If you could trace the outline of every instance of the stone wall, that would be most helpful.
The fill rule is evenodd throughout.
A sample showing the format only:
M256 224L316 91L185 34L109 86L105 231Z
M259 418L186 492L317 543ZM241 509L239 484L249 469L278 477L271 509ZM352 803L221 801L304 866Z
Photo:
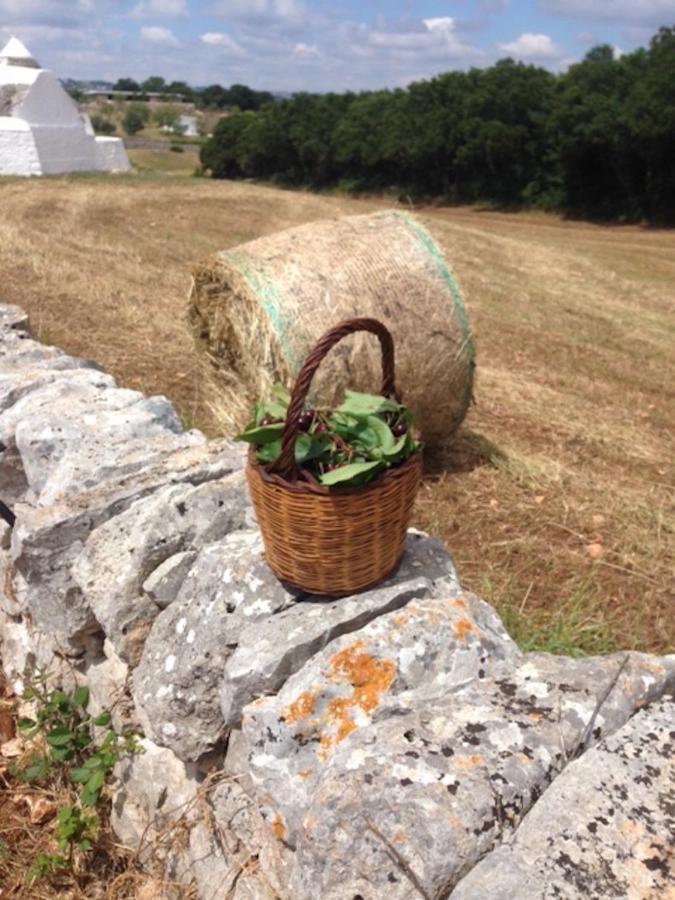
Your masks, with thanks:
M410 532L405 559L394 577L373 591L333 602L287 591L268 571L245 491L240 448L183 429L169 401L118 388L100 368L30 339L26 317L16 307L0 307L0 498L17 514L14 526L0 525L0 658L18 691L24 669L47 668L66 684L87 683L93 709L112 708L116 726L142 730L144 752L119 764L112 823L122 841L162 860L169 878L196 885L199 898L273 898L359 900L416 898L665 897L674 884L668 850L674 835L672 689L675 659L628 653L577 660L518 650L492 607L462 589L444 547L423 534Z

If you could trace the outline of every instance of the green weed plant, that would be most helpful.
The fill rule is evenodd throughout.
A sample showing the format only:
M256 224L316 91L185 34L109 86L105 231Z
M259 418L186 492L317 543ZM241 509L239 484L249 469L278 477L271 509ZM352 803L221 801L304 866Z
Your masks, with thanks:
M23 695L24 700L33 701L35 708L34 716L20 718L17 723L18 732L26 739L35 742L39 748L31 757L26 767L13 773L19 779L28 782L42 782L54 776L63 776L76 787L77 803L61 806L57 811L55 833L58 849L56 854L38 854L28 873L29 881L39 880L72 865L75 850L89 852L94 847L100 824L96 809L102 802L102 792L111 777L115 764L126 755L142 751L136 735L128 731L118 734L111 726L111 712L104 711L95 716L88 713L89 689L81 685L70 693L60 690L48 690L48 674L39 673L28 685Z

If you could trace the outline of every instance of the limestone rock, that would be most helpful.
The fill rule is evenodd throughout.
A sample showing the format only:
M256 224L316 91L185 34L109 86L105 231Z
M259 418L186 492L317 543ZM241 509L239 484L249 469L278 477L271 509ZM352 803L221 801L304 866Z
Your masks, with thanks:
M422 598L437 590L449 597L457 595L460 589L452 563L446 551L439 542L412 531L407 538L405 555L397 571L386 581L374 589L352 597L335 600L303 596L293 606L245 629L240 636L238 647L226 664L223 684L222 705L225 721L231 725L239 722L243 706L260 696L276 692L288 677L300 669L305 662L335 638L359 629L378 616L403 607L409 600Z
M177 596L181 587L197 556L197 550L186 550L172 555L158 566L147 578L142 585L143 592L161 609L165 609Z
M29 618L9 616L0 610L0 665L16 694L23 693L25 675L34 673L39 669L49 672L55 683L65 684L72 680L70 668L58 654L58 649L49 635L34 627Z
M244 709L243 729L251 747L250 769L260 794L271 799L270 816L280 816L288 840L293 846L301 826L301 821L322 776L337 748L354 732L370 724L374 716L381 717L380 707L387 697L396 696L421 686L429 693L452 693L467 685L480 682L496 672L506 672L513 661L521 657L516 645L497 629L492 611L484 610L472 596L449 593L447 598L429 598L411 601L402 609L377 618L359 631L332 642L286 683L277 696L259 699Z
M150 627L161 608L142 587L148 577L174 554L187 550L194 550L243 526L248 502L243 474L239 472L201 485L171 485L135 502L126 510L105 522L92 532L73 568L73 574L89 606L118 654L133 666L137 664Z
M4 305L0 305L0 331L11 330L19 332L29 333L30 329L28 315L23 309L15 305L8 304Z
M513 900L541 900L552 897L568 900L584 897L600 900L607 898L664 898L675 893L673 790L675 782L675 707L671 695L638 712L628 723L569 765L526 816L510 841L490 852L454 889L451 900Z
M102 387L111 387L115 385L114 378L104 373L94 363L62 355L55 358L49 357L37 360L28 368L22 366L17 368L14 363L0 357L0 413L4 413L33 391L37 391L60 380L81 379L83 383L93 384Z
M19 605L29 612L37 628L52 636L64 653L77 655L86 649L88 635L100 633L100 627L72 575L71 568L89 535L98 525L122 512L134 502L172 484L200 484L223 477L242 468L243 457L240 449L228 441L222 440L172 452L145 469L109 481L90 491L70 497L48 508L34 508L20 504L15 510L18 518L12 532L12 553L14 568L14 584Z
M176 600L157 617L145 645L140 664L134 673L134 699L146 732L156 741L170 747L181 758L194 760L215 746L224 735L225 725L218 700L225 661L238 643L240 633L247 623L263 619L295 602L294 596L275 577L262 559L262 543L258 533L242 531L202 548Z
M182 837L178 823L188 826L195 821L195 802L198 786L192 772L166 748L161 748L144 738L139 741L141 753L125 756L117 765L114 772L118 785L113 797L111 813L111 825L123 844L139 851L140 858L145 861L154 855L168 856L176 839Z
M11 505L22 499L35 501L48 475L50 462L56 462L58 455L55 450L54 431L51 427L49 415L44 420L38 412L37 417L30 411L46 399L61 385L68 383L71 391L98 392L115 383L111 377L95 369L78 368L72 371L54 372L46 370L37 371L20 368L4 376L0 371L0 445L3 449L0 455L0 483L3 487L3 500ZM22 444L31 442L31 431L29 425L32 417L35 442L43 444L51 439L54 459L43 459L41 470L39 460L34 460L28 451L28 459L23 458L27 448ZM68 420L61 414L61 427L68 425ZM20 439L22 446L17 445L17 431L22 428ZM61 356L60 361L69 362L70 358ZM72 422L68 426L72 429L77 426ZM54 361L46 360L55 365L59 360Z
M353 635L334 641L285 684L277 697L263 698L245 708L243 726L250 748L250 768L261 810L297 851L290 891L295 898L381 897L443 896L502 836L512 830L566 763L602 736L619 729L637 708L662 694L673 675L673 662L635 654L577 661L535 653L524 658L505 636L500 637L491 610L483 621L484 606L469 597L412 601L401 611L381 617Z
M89 687L89 702L88 711L94 717L105 711L111 712L113 728L119 733L136 726L137 722L130 696L129 683L129 667L119 658L110 642L105 640L103 646L104 656L87 666L81 681Z
M227 778L205 794L201 818L190 834L191 867L196 879L199 896L204 898L237 896L238 885L243 878L249 883L247 889L254 892L251 896L268 898L272 900L286 896L286 885L290 863L290 854L265 823L255 803L246 793L235 779Z
M160 456L177 449L204 442L203 436L192 433L183 434L182 426L170 402L164 397L145 398L138 392L119 389L95 383L109 377L83 368L67 379L55 381L29 393L0 417L0 436L6 444L14 427L13 439L19 452L28 487L41 505L50 505L68 495L92 488L112 477L139 470Z

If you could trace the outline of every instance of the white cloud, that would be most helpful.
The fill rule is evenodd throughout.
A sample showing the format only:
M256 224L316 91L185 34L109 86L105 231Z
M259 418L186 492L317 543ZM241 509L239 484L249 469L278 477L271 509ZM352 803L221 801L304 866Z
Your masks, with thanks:
M187 0L143 0L134 9L130 14L131 18L136 19L149 17L162 18L170 18L183 17L188 15Z
M228 39L228 35L217 32L208 32L200 35L200 40L204 43L210 45L217 45L225 43Z
M562 53L549 36L544 34L523 33L513 42L497 44L501 52L525 61L546 60L558 60Z
M417 24L409 24L405 30L385 30L381 27L367 33L367 43L372 47L388 51L395 55L412 56L423 56L428 59L476 61L482 54L479 50L463 42L456 29L455 20L451 17L437 17L423 20Z
M435 18L428 18L423 20L423 23L428 31L447 32L454 30L454 19L451 17L437 17Z
M145 26L140 29L140 35L142 40L148 43L178 46L179 42L171 30L162 26Z
M310 45L300 42L295 44L293 50L293 54L298 57L307 59L308 58L317 58L323 55L316 45Z
M243 58L247 56L246 51L235 41L227 34L219 32L207 32L200 36L201 42L209 46L216 47L226 50L229 54L239 58Z

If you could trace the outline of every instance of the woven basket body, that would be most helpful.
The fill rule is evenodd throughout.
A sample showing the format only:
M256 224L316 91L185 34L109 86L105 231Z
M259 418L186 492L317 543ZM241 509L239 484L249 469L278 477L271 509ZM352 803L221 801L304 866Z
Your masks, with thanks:
M278 480L269 477L262 467L249 459L246 473L250 493L263 538L267 562L280 580L309 593L332 596L342 596L372 587L396 569L403 552L405 539L422 470L421 454L416 454L401 466L387 471L376 481L359 488L322 494L314 492L301 483L285 485Z
M314 372L329 349L344 336L358 330L372 331L380 338L383 355L383 395L395 397L393 342L389 333L376 319L352 319L340 324L326 334L308 357L296 381L286 419L281 456L274 466L265 469L255 461L255 448L250 450L246 471L250 494L263 538L267 562L278 578L293 587L317 595L344 596L376 585L395 569L403 554L405 539L422 470L422 455L418 452L399 466L386 470L376 480L360 487L329 488L303 478L295 463L295 441L304 400Z

